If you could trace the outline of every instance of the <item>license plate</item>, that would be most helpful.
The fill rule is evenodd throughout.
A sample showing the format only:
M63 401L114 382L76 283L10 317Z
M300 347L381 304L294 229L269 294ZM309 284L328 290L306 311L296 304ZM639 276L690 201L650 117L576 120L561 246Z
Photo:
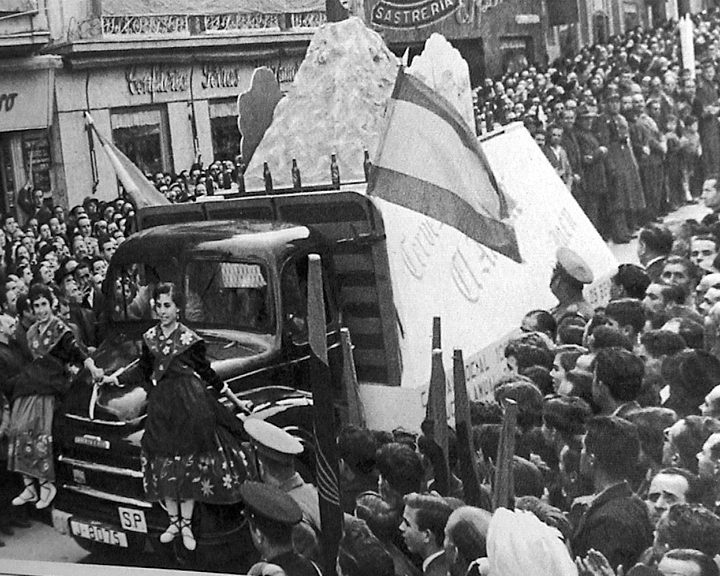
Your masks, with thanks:
M86 434L82 436L77 436L73 439L75 443L101 449L108 450L110 449L110 442L99 437Z
M136 532L147 533L148 531L145 516L143 511L129 508L119 507L118 509L121 525L125 529Z
M70 526L73 535L86 539L114 546L128 548L128 543L126 534L96 523L92 523L71 519Z

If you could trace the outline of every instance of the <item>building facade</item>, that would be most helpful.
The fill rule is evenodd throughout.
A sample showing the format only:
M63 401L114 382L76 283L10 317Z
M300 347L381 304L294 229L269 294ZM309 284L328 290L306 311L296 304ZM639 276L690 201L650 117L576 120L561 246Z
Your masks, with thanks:
M583 46L590 46L597 43L606 43L611 36L621 34L638 26L645 28L666 17L665 4L657 0L546 0L548 58L552 61L560 57L572 56Z
M240 135L237 125L237 96L249 88L254 69L264 65L273 70L282 88L290 85L316 28L326 21L324 0L287 1L283 0L195 0L174 0L172 15L162 0L38 0L32 24L19 11L35 0L11 0L18 3L17 29L24 17L26 38L21 51L14 39L12 60L6 46L17 34L8 27L0 28L0 103L0 181L4 210L12 209L17 192L28 183L42 189L58 203L73 207L89 195L108 200L117 196L118 189L112 167L87 130L87 113L101 132L147 173L180 173L199 160L207 164L216 159L234 159L240 152ZM37 20L44 22L44 34L39 36Z
M484 77L497 75L512 67L527 61L545 60L545 41L542 23L542 3L535 0L426 0L422 2L403 0L367 0L358 14L364 17L367 25L377 31L397 54L401 55L407 50L411 57L421 52L425 41L433 33L437 32L446 37L468 62L473 86L478 85Z
M29 183L48 192L60 184L58 167L56 162L57 154L52 136L54 75L62 64L58 57L35 55L51 40L45 0L5 0L0 9L0 212L11 210L15 207L16 190Z

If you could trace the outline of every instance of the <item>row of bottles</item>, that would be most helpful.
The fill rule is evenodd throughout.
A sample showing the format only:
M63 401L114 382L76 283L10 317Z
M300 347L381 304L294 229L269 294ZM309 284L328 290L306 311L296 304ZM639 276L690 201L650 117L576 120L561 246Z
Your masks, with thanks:
M336 154L332 153L330 161L330 172L332 187L335 189L340 189L341 180L339 167ZM293 157L291 167L291 173L293 185L293 190L300 191L302 188L302 179L300 170L298 166L297 160ZM272 175L268 163L264 161L263 166L263 175L265 187L265 191L269 193L273 192L273 184ZM363 164L365 179L369 180L372 165L370 160L368 151L365 149ZM244 192L244 181L242 188Z

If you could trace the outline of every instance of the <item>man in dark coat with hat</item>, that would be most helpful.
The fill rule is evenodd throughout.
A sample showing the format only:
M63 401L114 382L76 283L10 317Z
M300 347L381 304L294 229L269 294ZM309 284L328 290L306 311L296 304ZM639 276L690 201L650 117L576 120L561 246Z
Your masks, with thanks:
M584 207L586 214L598 231L604 238L609 236L610 230L610 222L607 204L607 187L605 162L607 154L607 148L601 145L592 130L592 124L598 113L586 104L578 107L575 133L580 154L583 189L585 203Z
M315 486L305 481L296 469L296 459L303 451L303 447L299 440L284 430L268 422L258 419L247 419L243 427L250 437L254 446L260 479L263 483L276 487L287 494L298 503L302 512L302 521L295 526L293 537L296 550L313 559L321 558L320 543L321 523L318 492Z
M594 127L595 134L600 144L608 149L607 160L607 171L612 227L612 238L615 243L628 243L631 239L631 231L644 212L646 207L638 166L629 141L629 123L620 112L620 94L611 88L606 94L606 112L597 118Z
M270 564L280 567L287 576L322 576L321 572L313 562L293 550L293 527L302 521L302 511L293 498L278 488L257 482L246 482L240 489L251 535L254 544L261 556L262 561L251 568L248 574L255 575L263 574Z
M710 59L705 59L702 64L701 74L698 79L696 91L692 106L693 115L698 118L698 129L700 137L702 150L702 163L706 178L713 177L717 178L720 173L720 126L718 122L718 114L720 110L720 105L717 89L714 82L716 73L714 62Z

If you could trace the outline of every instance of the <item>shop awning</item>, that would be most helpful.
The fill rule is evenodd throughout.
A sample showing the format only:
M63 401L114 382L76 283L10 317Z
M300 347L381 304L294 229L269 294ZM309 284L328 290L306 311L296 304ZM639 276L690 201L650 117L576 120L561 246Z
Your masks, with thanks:
M46 128L51 125L53 111L54 69L49 69L3 72L0 76L0 133L5 132Z
M102 14L108 16L137 15L201 15L243 13L262 13L266 14L281 13L298 13L320 11L325 11L325 0L320 0L102 0Z

